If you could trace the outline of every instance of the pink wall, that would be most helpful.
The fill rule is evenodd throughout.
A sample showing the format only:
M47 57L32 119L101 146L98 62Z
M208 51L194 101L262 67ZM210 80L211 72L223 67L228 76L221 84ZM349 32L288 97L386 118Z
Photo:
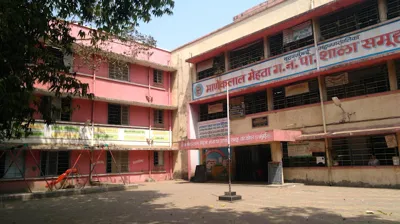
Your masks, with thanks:
M83 123L87 121L91 121L92 111L92 102L88 100L78 99L73 99L72 102L72 107L77 109L72 112L71 120L75 122L81 122Z
M149 108L132 106L130 108L130 125L133 126L143 126L148 127L149 125L149 112L151 109Z
M172 166L169 152L164 152L164 167L165 171L160 171L158 172L154 171L153 160L153 151L129 151L129 173L122 174L123 177L126 183L132 183L143 182L150 177L157 181L168 180L172 178L171 174L169 171ZM26 150L25 153L25 176L30 187L34 190L45 190L46 183L43 179L41 180L31 179L34 178L40 177L40 173L30 152ZM106 151L102 151L99 161L101 162L97 164L93 173L95 181L118 183L123 183L120 174L106 174ZM82 151L80 159L77 163L76 167L81 175L85 175L89 174L90 157L87 150L77 151L70 151L70 166L71 168ZM14 192L29 191L26 185L22 180L5 181L0 179L0 192L4 193L7 192ZM40 166L40 151L36 150L32 150L33 154ZM93 160L96 161L100 151L93 152ZM48 182L55 179L55 177L47 177ZM149 173L149 162L151 164L152 174ZM87 176L84 176L82 180L83 182L87 181ZM97 174L101 174L101 176L97 176ZM150 162L149 159L149 153L150 155Z
M144 85L148 85L149 81L148 80L148 75L150 75L150 80L152 83L152 69L150 68L134 64L130 64L130 81L136 83Z
M151 61L151 62L163 65L168 66L170 65L171 57L171 53L167 51L158 48L154 48L150 50L148 51L150 52L141 53L136 57L137 59L142 60ZM100 45L101 49L113 52L119 54L127 55L126 52L132 52L132 48L127 44L116 40L111 41L108 41L106 45ZM81 29L87 33L89 30L89 28L76 25L72 24L71 27L71 35L76 37L77 38L77 42L83 44L88 45L91 43L88 41L83 41L79 40L80 38L78 34ZM152 54L149 58L147 53L148 53Z
M94 114L94 123L103 124L107 124L108 122L108 103L104 102L95 101Z

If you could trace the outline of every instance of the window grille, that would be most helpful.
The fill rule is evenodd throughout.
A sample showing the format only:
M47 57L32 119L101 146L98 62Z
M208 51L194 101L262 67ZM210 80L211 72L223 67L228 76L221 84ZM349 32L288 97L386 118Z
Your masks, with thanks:
M328 100L330 100L334 97L342 98L346 98L364 95L382 92L388 91L390 90L390 86L388 78L388 71L386 65L380 65L374 67L366 68L349 72L348 75L348 83L331 87L327 87L327 92Z
M220 55L213 58L213 64L212 68L207 69L197 73L197 80L201 80L215 75L221 74L225 72L225 55L223 54Z
M125 81L129 81L129 64L124 62L118 61L110 61L109 64L109 78L119 80Z
M45 119L51 118L52 120L61 121L70 121L71 119L71 99L69 98L57 98L49 96L42 96L41 98L42 118Z
M227 105L225 100L220 101L215 102L211 103L205 104L200 105L200 121L214 120L215 119L226 118L227 116ZM208 105L211 105L216 104L218 103L222 103L223 105L223 110L222 112L212 113L209 114L208 111Z
M0 178L5 178L3 179L10 178L21 178L23 177L19 170L20 168L23 174L25 171L25 158L24 153L23 151L19 153L18 157L17 158L18 151L14 150L16 151L11 151L14 156L14 160L17 160L14 162L11 157L9 151L5 151L3 156L0 159Z
M164 123L164 111L162 110L154 110L154 124L157 125L163 125Z
M245 95L244 94L245 110L246 115L258 113L267 111L268 110L267 103L267 94L265 90L263 91L257 92Z
M153 162L154 166L163 166L164 164L164 152L162 151L154 151L155 152L153 154L154 158Z
M387 15L388 19L392 19L400 16L400 0L387 0Z
M275 110L280 109L293 107L298 106L311 104L320 102L320 98L318 84L318 80L316 79L310 79L312 80L296 82L286 86L274 88L273 91L273 96L274 108ZM285 96L289 93L286 93L286 87L292 86L293 85L300 84L303 83L308 83L308 92L289 96Z
M121 125L129 125L129 106L126 106L114 104L108 104L108 124Z
M153 82L156 84L163 84L163 71L154 69L153 72Z
M69 151L42 151L41 154L41 168L42 174L40 175L50 176L54 176L63 174L64 172L70 168L69 165L69 157L70 159Z
M63 121L71 121L71 99L67 98L62 98L61 101L61 109L60 120Z
M47 48L49 53L47 55L49 64L50 63L56 65L64 65L64 56L62 51L61 50L61 49L53 47L49 47Z
M376 24L380 22L379 15L378 5L377 0L368 0L360 4L350 7L320 18L320 24L321 40L325 40L351 32L357 30Z
M309 157L289 157L288 150L288 146L287 142L282 142L281 144L283 152L283 157L282 159L283 167L311 167L322 166L316 163L316 157L320 157L319 156L327 158L326 157L325 152L315 152Z
M264 58L264 52L263 41L261 40L250 44L236 49L229 52L229 55L230 69L233 69L241 67L261 60Z
M386 143L385 136L362 136L360 137L342 138L338 138L332 139L332 147L331 151L333 160L340 166L367 166L370 159L373 154L379 161L379 165L393 165L393 161L392 157L398 156L398 148L388 148Z
M310 45L314 43L314 39L313 35L285 44L284 45L283 36L283 32L282 32L270 37L269 38L270 57L276 56L281 54L287 52L304 47Z
M120 173L125 173L129 172L129 151L113 151L112 153L113 157L114 155L115 163L109 151L107 151L107 157L106 172L109 173L117 173L122 172Z

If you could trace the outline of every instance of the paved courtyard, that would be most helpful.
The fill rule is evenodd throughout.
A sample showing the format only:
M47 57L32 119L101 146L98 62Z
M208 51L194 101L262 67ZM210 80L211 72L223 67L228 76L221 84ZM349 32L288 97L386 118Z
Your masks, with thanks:
M312 186L297 186L285 188L270 188L260 185L233 185L233 189L243 196L243 201L232 203L221 202L217 200L217 196L227 190L227 185L219 184L200 184L171 181L169 182L148 183L141 185L139 189L123 192L112 192L20 202L0 202L0 223L94 223L98 224L107 223L261 223L400 223L400 190L355 188ZM369 211L374 214L365 214Z

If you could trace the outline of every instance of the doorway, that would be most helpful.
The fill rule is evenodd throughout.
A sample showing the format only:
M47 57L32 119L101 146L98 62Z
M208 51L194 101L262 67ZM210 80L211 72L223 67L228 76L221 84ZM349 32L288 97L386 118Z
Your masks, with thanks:
M263 182L268 181L268 164L271 160L271 150L270 145L253 145L251 146L242 146L234 148L235 152L236 170L236 174L235 176L237 181L258 181Z

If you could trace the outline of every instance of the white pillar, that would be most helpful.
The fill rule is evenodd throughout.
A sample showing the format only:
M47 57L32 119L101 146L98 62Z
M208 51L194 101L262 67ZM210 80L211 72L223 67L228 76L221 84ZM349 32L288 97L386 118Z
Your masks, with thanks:
M387 0L378 0L379 17L381 22L383 22L387 20Z

